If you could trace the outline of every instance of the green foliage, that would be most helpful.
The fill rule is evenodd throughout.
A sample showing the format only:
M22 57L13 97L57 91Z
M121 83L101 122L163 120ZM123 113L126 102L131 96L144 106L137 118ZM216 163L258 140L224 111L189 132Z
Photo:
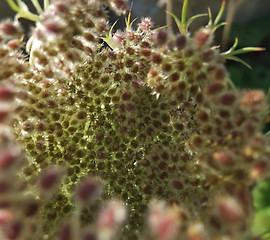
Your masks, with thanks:
M256 208L256 212L255 216L253 229L255 233L259 235L270 231L270 179L267 179L257 184L253 190L254 206Z

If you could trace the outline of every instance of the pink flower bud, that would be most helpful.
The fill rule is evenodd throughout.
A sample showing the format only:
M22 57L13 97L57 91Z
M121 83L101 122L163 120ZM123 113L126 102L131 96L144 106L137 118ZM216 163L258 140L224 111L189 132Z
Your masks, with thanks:
M125 221L127 212L125 207L120 201L116 200L111 200L104 209L102 209L99 215L97 220L98 234L101 240L102 239L112 239L112 238L119 229L123 223Z
M13 214L12 213L10 210L4 209L0 209L0 225L2 225L7 223L11 221L12 219Z
M234 160L232 156L230 156L232 155L226 152L221 152L221 151L219 152L215 152L213 155L214 159L219 163L222 165L227 166L231 166L234 162Z
M174 239L177 235L179 231L180 223L179 211L180 209L172 207L166 206L164 202L158 201L153 201L150 205L150 210L148 218L148 222L150 229L154 236L158 240L169 240Z
M237 223L242 220L243 216L244 218L244 213L242 208L236 200L232 198L222 198L218 200L218 208L221 219L223 219L226 223L231 224Z
M150 18L142 18L140 23L138 25L140 29L146 31L150 30L153 26L153 23Z
M210 42L209 41L211 36L211 35L209 30L204 28L200 30L195 34L194 40L195 44L197 47L201 47L205 45Z

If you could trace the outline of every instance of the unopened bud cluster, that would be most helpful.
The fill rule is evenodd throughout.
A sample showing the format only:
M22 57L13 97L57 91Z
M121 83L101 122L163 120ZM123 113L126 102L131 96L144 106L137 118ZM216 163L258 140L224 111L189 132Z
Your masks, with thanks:
M268 109L264 94L261 90L237 90L230 87L231 80L224 64L226 59L213 44L214 32L207 26L194 33L169 35L166 30L154 30L151 18L142 18L136 30L126 18L127 28L112 34L108 25L104 6L108 6L118 13L122 13L126 8L126 2L122 0L71 0L65 1L55 0L41 16L27 45L29 60L21 53L22 41L22 30L18 22L5 21L0 24L0 226L0 236L7 240L28 239L88 240L135 239L171 240L176 239L192 240L255 239L251 231L253 209L249 186L267 175L270 155L269 140L260 132ZM100 38L107 40L110 48L101 43Z

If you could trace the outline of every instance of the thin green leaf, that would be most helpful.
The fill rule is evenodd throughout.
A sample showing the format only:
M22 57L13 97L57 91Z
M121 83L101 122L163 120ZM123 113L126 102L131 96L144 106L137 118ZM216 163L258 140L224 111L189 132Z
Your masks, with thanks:
M183 28L186 30L186 22L187 14L188 4L188 0L184 0L183 6L182 9L182 14L181 18L182 18L181 20Z
M38 1L36 0L31 0L32 3L39 14L42 14L43 12L43 10L40 5Z
M112 42L110 36L107 34L106 33L106 37L101 37L102 40L107 43L110 48L114 49L115 47L115 46Z
M37 22L39 20L39 16L30 12L29 12L28 8L26 4L20 0L17 0L17 4L12 0L6 0L9 5L11 8L13 10L18 13L15 16L16 19L23 18L27 19L31 21Z
M22 11L20 12L17 14L16 14L15 18L17 19L22 18L27 19L31 21L35 22L39 21L39 16L31 13L29 12Z
M226 3L226 0L223 0L222 3L221 7L216 18L214 22L214 26L218 26L217 25L219 22L224 12Z
M196 15L188 19L186 23L186 27L188 30L189 25L196 19L201 17L208 16L208 14L199 14L197 15Z
M20 10L20 9L17 5L13 0L6 0L9 5L13 11L14 9L15 12L19 12Z
M220 54L227 56L229 55L234 51L238 44L238 38L235 38L235 41L232 47L227 51L223 53Z
M237 50L234 51L230 54L231 56L236 55L242 54L250 52L259 51L265 51L265 48L257 47L247 47Z
M216 24L216 29L217 29L223 26L227 25L227 23L225 22L223 22L221 23L217 25Z
M170 14L174 19L178 28L178 29L181 34L185 34L185 30L183 29L181 20L174 14L170 12L166 11L166 13Z
M113 50L115 47L115 46L112 41L112 32L114 27L118 21L117 19L114 24L112 26L109 31L109 34L106 34L106 37L101 37L102 41L103 39Z
M235 56L226 56L226 59L230 60L234 60L234 61L242 63L244 65L250 69L252 69L252 67L244 61L241 59Z
M221 19L225 9L226 1L227 0L223 0L223 1L217 16L214 21L213 23L212 13L210 8L208 8L208 13L209 17L208 28L209 26L212 32L216 31L219 27L220 27L226 24L227 23L221 22L223 23L219 23L219 22Z
M29 10L28 6L23 2L20 0L16 1L18 2L18 5L20 9L20 12L26 12L29 13L27 12L31 13Z
M44 0L43 3L44 10L46 10L49 6L49 0Z
M212 14L211 10L208 6L208 12L209 20L208 25L211 26L213 25Z
M112 32L114 27L118 21L119 20L116 20L110 29L109 33L109 37L112 38Z
M128 15L128 17L125 17L126 29L130 29L132 25L137 19L136 17L135 19L131 21L131 15L133 7L133 3L132 1L131 5Z
M158 28L154 29L152 30L156 32L157 32L161 30L170 26L171 25L164 25L166 26L162 26Z

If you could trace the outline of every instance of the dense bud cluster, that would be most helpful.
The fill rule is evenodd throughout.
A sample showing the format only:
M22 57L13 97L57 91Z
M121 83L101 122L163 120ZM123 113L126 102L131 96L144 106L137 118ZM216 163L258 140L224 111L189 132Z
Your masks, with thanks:
M126 29L112 34L107 23L104 6L108 6L118 13L124 13L127 3L122 0L103 1L83 0L58 1L53 2L41 16L31 38L28 42L29 61L20 53L21 29L18 22L3 22L0 26L1 35L0 58L0 102L0 141L0 225L5 239L66 239L75 240L101 239L155 239L159 240L254 239L250 228L253 212L249 186L266 175L269 168L269 141L261 132L267 106L264 93L258 90L237 90L230 87L231 81L224 65L225 57L213 44L214 32L209 25L192 34L169 35L165 30L153 30L153 22L148 18L143 18L135 30L128 16ZM109 47L104 47L101 38L108 43Z

